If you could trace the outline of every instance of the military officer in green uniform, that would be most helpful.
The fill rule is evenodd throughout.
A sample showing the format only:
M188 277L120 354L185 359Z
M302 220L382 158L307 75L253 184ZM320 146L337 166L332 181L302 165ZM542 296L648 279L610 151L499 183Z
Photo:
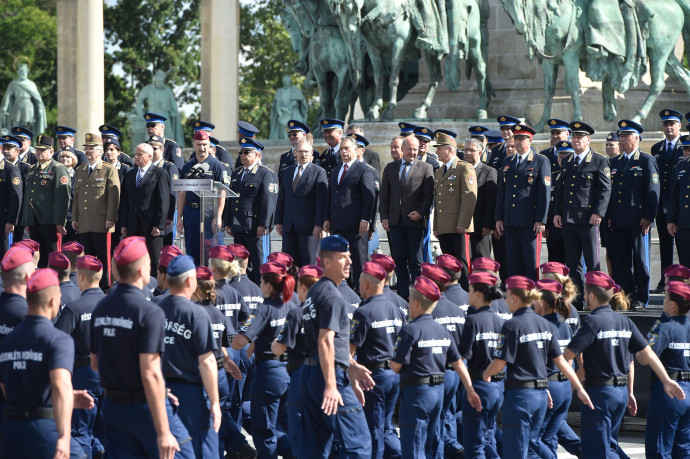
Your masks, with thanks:
M70 186L71 178L65 166L52 159L54 138L43 135L39 135L35 146L36 150L37 164L33 165L27 174L26 195L23 206L22 224L28 226L31 239L40 244L40 260L38 266L42 268L47 266L49 252L58 250L58 238L66 233L65 226L70 200Z

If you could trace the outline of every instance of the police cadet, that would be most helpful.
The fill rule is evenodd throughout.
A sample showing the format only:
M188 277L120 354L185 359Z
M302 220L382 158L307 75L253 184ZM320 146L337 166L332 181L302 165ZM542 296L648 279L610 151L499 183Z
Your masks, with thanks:
M172 457L177 450L181 456L190 458L194 455L189 434L177 415L173 414L172 407L166 396L166 390L161 368L161 354L164 349L165 325L165 312L160 308L150 306L141 289L148 283L151 268L145 238L133 236L123 239L114 253L114 263L120 282L97 306L92 315L91 346L91 367L99 371L100 386L105 390L101 417L103 424L104 438L109 451L118 456Z
M285 170L296 162L296 158L295 147L298 142L306 139L306 134L311 132L305 123L298 120L289 120L286 127L288 138L291 145L291 149L280 155L279 168L277 172L279 183L282 183L283 173Z
M173 162L167 161L163 158L164 139L154 135L150 137L147 143L152 146L153 150L152 165L164 169L168 174L171 186L170 189L170 203L167 216L165 229L163 233L163 245L173 245L173 222L177 208L176 201L178 193L172 190L172 181L180 178L180 172ZM225 178L227 175L223 173L222 177Z
M395 372L400 374L400 405L399 420L402 458L435 457L443 457L443 441L438 442L435 437L442 429L442 415L444 371L450 365L459 375L467 394L468 401L477 411L481 411L482 407L479 397L473 388L467 369L461 360L454 341L445 327L432 319L432 313L441 295L439 290L434 282L424 277L417 277L410 292L410 322L402 328L396 341L390 365Z
M405 314L383 295L384 282L387 272L375 262L366 262L359 280L361 294L364 300L354 314L351 322L350 335L350 353L356 355L357 361L371 371L375 385L373 389L365 392L364 410L372 440L372 458L400 457L400 440L394 428L390 429L394 410L399 391L399 376L390 369L390 359L397 336L405 321Z
M303 324L307 357L304 363L301 396L303 404L304 431L313 437L299 449L303 457L318 458L327 458L332 440L339 441L341 454L349 457L370 458L372 452L371 441L362 407L353 389L356 385L350 383L354 378L365 391L373 386L368 370L355 362L350 355L349 341L350 319L347 314L347 305L338 291L337 285L350 276L349 242L338 234L321 239L320 258L323 265L324 276L310 288L304 305Z
M407 302L399 295L391 290L390 285L396 265L392 257L384 254L375 253L371 255L371 261L382 267L386 273L386 277L384 282L383 295L403 312L405 317L407 317L409 307Z
M171 294L158 304L165 314L165 352L162 359L162 371L166 381L166 385L179 400L178 415L190 434L195 456L207 458L218 457L218 432L221 422L221 411L219 403L217 362L214 353L217 349L209 315L190 300L197 288L196 270L193 259L187 255L179 255L170 261L167 272L167 283Z
M110 125L105 124L98 127L104 144L109 140L114 140L118 148L120 148L120 140L123 138L123 133L118 129ZM118 162L126 165L130 167L134 167L134 162L131 156L121 152L121 148L115 156L112 161L105 160L115 165Z
M500 265L497 261L486 257L481 257L473 260L472 263L472 272L487 272L495 276L499 276ZM511 319L512 315L504 298L503 297L492 300L491 305L491 310L504 320Z
M655 158L659 172L660 191L659 204L655 222L659 239L660 271L663 273L664 269L673 263L673 249L674 241L667 228L667 217L671 187L673 182L673 171L676 165L683 156L683 151L680 140L681 121L683 117L682 113L671 109L665 109L659 112L662 124L663 140L652 145L650 153ZM662 274L658 286L650 293L664 293L664 283Z
M485 133L490 130L484 126L478 125L469 127L470 138L478 140L481 143L482 147L478 155L478 160L484 164L489 164L491 160L491 152L488 146L488 142ZM466 158L465 160L469 162Z
M494 375L489 383L483 380L484 371L494 358L493 352L497 344L504 320L491 311L491 302L503 297L496 285L498 278L489 272L475 272L469 276L469 303L473 310L467 316L458 350L462 358L466 359L473 386L481 401L482 411L477 413L464 397L462 403L462 443L467 457L499 457L494 433L498 428L496 421L496 416L502 405L504 372Z
M592 403L572 368L562 356L557 337L554 336L550 323L532 311L531 306L533 301L539 300L540 296L533 281L523 276L514 276L506 280L507 295L506 299L514 318L504 322L494 354L494 359L484 373L484 380L488 382L490 378L506 368L505 391L505 398L503 406L503 457L507 458L539 455L539 439L541 427L547 407L547 392L548 384L546 363L551 360L571 383L583 403L592 409Z
M155 291L153 292L155 296L152 300L154 303L158 303L168 296L170 295L167 283L167 269L171 260L177 256L183 254L181 250L175 245L167 245L161 249L158 267L157 281L158 285Z
M271 230L279 188L277 177L273 171L260 163L263 149L263 145L256 141L248 138L241 138L240 143L241 147L240 156L243 167L236 168L232 173L230 187L239 196L228 200L228 204L224 217L224 225L227 233L233 236L235 243L243 245L249 252L250 279L258 285L260 281L260 275L259 268L264 258L264 250L262 238L269 235Z
M23 209L22 224L28 226L30 237L40 244L40 256L39 267L47 267L48 254L58 248L58 237L66 234L65 227L70 198L70 177L66 167L51 158L53 150L53 139L39 134L36 145L36 155L38 162L32 166L27 176L26 195L23 202Z
M647 419L645 438L645 447L646 457L651 458L673 457L690 449L690 418L688 414L690 407L690 398L686 398L690 390L690 358L687 354L687 349L690 345L690 325L687 314L690 310L690 287L683 282L671 281L665 287L664 311L670 317L668 321L659 325L649 339L649 346L659 358L670 378L678 382L686 395L685 400L673 400L666 396L663 386L658 379L653 377Z
M78 287L69 279L70 269L70 264L68 258L61 252L50 252L48 259L48 267L57 272L61 292L62 306L63 308L67 302L70 302L80 297L81 293Z
M2 242L0 245L0 256L3 256L9 248L9 240L8 236L13 233L18 222L19 214L22 202L22 177L19 168L11 163L7 158L3 157L0 160L0 203L0 228L4 227L4 231L2 231ZM0 140L2 143L2 152L10 150L16 151L19 147L19 143L17 138L13 136L2 136Z
M583 284L583 272L582 261L583 257L587 272L600 270L599 255L599 227L606 212L611 194L611 179L608 159L604 156L596 153L590 148L590 136L595 133L592 127L582 122L574 122L569 125L572 132L572 147L574 152L562 161L562 171L560 182L556 188L554 226L562 228L566 252L566 263L573 275L571 277L581 291Z
M61 151L71 151L77 158L77 166L87 162L84 152L75 148L74 146L76 130L70 127L64 126L57 126L55 130L56 139L58 148L52 158L57 161Z
M560 190L558 189L561 185L561 176L562 174L561 165L564 159L569 155L574 152L571 142L567 141L562 141L557 144L556 149L558 168L551 171L551 194L547 221L545 230L546 242L548 253L548 261L553 262L566 263L566 256L565 243L563 237L562 228L555 226L554 221L555 213L557 208L555 199Z
M181 171L185 163L182 153L181 147L173 140L165 138L165 125L166 117L152 113L144 113L145 126L149 137L155 135L164 139L164 149L163 156L165 160L172 162Z
M551 165L552 173L558 170L560 170L561 166L558 160L558 152L557 152L559 144L564 141L568 141L570 137L570 124L566 121L559 119L549 119L547 123L550 133L549 142L550 140L550 147L542 150L538 153L547 157Z
M27 162L22 162L19 158L19 145L21 145L21 140L13 136L10 137L11 142L4 140L8 138L6 137L0 137L0 145L2 145L2 153L7 163L13 165L19 169L21 181L22 199L20 199L19 209L16 223L13 234L13 243L22 240L24 233L24 226L19 224L22 220L23 205L23 199L26 194L26 178L31 166Z
M239 350L249 343L253 343L256 360L256 373L251 390L251 416L250 432L260 457L275 458L279 455L291 457L290 440L286 434L287 426L279 424L278 420L280 411L284 413L286 396L290 377L287 372L285 355L276 356L271 350L271 344L279 334L290 308L289 302L294 292L295 278L288 274L285 266L275 262L267 262L260 267L262 292L265 300L244 322L231 344L234 350Z
M259 304L263 302L263 297L259 286L250 279L247 275L247 271L250 255L248 250L242 244L232 244L227 246L228 250L232 253L237 263L236 267L234 266L228 277L230 280L229 285L239 292L250 311L256 309Z
M496 229L500 237L504 235L506 247L516 251L513 256L507 257L507 276L523 275L536 281L541 245L541 235L545 227L550 198L551 174L549 161L543 156L534 153L531 149L532 137L536 132L532 127L522 124L512 126L516 154L503 160L501 167L502 171L498 186L496 208Z
M340 143L343 136L344 121L336 119L322 119L320 123L323 133L323 137L329 148L321 152L318 158L318 164L327 172L327 178L330 180L331 172L336 169L342 162L340 154Z
M34 150L31 146L32 141L34 136L33 132L23 127L16 126L10 129L10 134L21 140L19 156L21 161L31 165L35 164L37 161Z
M582 319L581 325L564 352L564 357L569 361L582 353L586 387L594 405L593 409L581 408L581 420L582 457L601 457L616 454L614 448L617 443L618 430L629 399L628 388L628 374L634 353L639 363L649 366L660 380L666 393L672 397L681 399L685 396L678 383L670 379L663 366L631 319L612 309L627 306L625 295L610 277L600 271L590 271L585 274L585 304L592 314Z
M506 149L506 145L505 141L509 139L513 136L512 127L520 124L521 123L519 119L511 116L503 115L496 118L499 125L500 135L503 141L494 147L491 152L491 166L500 171L502 168L503 161L508 155Z
M444 270L449 275L450 279L442 295L465 312L467 311L469 304L468 292L464 289L460 283L460 280L463 274L463 266L459 259L447 254L441 254L436 259L436 264Z
M572 302L578 295L579 291L571 278L568 276L570 271L568 267L561 263L555 262L547 262L540 265L541 279L549 279L554 280L562 285L562 289L560 293L569 307L570 313L564 320L569 326L573 334L576 332L580 325L580 320L578 310L573 306Z
M3 341L0 350L0 384L7 398L2 427L3 440L0 449L3 457L63 457L82 458L84 454L80 446L70 435L70 421L74 400L70 374L74 360L74 344L67 334L54 328L51 322L57 316L60 306L60 293L56 274L51 269L42 269L33 273L27 284L28 314Z
M612 189L610 202L606 216L615 235L611 249L614 254L612 261L613 277L625 292L631 297L633 309L645 309L649 296L649 283L650 279L649 268L646 261L647 251L645 240L656 215L659 202L660 190L658 167L653 157L639 150L640 135L643 131L642 126L631 120L622 120L618 123L620 135L621 154L610 161Z
M690 206L690 199L688 199L688 191L690 188L690 161L686 158L682 158L678 162L674 169L672 174L669 194L666 201L667 209L667 227L670 235L676 239L678 255L680 264L686 266L690 265L690 212L686 206ZM684 135L679 140L682 148L690 148L690 135Z
M103 266L99 259L91 255L87 255L78 259L77 280L82 296L68 302L62 310L54 326L70 335L74 341L75 351L72 381L74 389L87 390L89 394L95 401L94 407L88 410L75 410L72 414L72 435L89 457L102 455L104 450L99 438L94 437L94 427L102 400L102 390L99 384L98 374L91 368L90 353L91 317L97 303L106 296L99 287L99 283L103 274Z

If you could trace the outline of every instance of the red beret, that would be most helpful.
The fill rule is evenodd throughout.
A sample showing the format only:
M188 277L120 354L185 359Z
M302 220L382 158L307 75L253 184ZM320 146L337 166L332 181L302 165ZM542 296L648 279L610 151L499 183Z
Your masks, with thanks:
M49 256L48 265L61 269L67 269L71 266L69 260L62 252L50 252Z
M118 266L125 266L138 260L148 254L148 250L146 245L145 238L140 236L131 236L122 240L118 245L114 253L114 258Z
M87 255L77 259L77 268L83 269L87 269L95 272L99 272L104 268L100 260L94 256Z
M451 255L447 254L441 254L436 259L436 264L441 267L457 272L461 271L463 267L462 263L455 257Z
M323 275L323 271L320 267L313 265L306 265L299 269L298 277L307 276L312 276L320 279Z
M24 239L16 243L16 244L25 246L29 249L34 253L40 250L40 243L30 239Z
M526 277L522 276L512 276L507 279L505 283L506 290L515 288L516 289L520 289L531 290L535 288L535 283L530 279Z
M283 265L288 268L292 266L294 262L293 258L289 255L283 252L274 252L269 254L266 261L272 262L276 262Z
M383 254L373 253L371 256L371 261L377 264L383 268L387 273L391 273L395 269L396 265L393 259L389 256Z
M212 272L209 268L202 266L198 267L196 267L196 278L200 280L212 280L213 278L213 274Z
M441 294L436 284L432 281L422 276L417 276L413 288L430 300L435 302L440 299Z
M569 275L570 269L562 263L556 262L545 262L540 267L542 274L551 273L556 273L565 276Z
M10 271L21 265L28 263L33 263L33 252L24 245L15 245L8 250L0 263L3 271Z
M30 277L27 284L27 293L33 293L52 286L58 286L59 284L57 274L54 270L47 268L35 270Z
M234 258L246 259L249 257L249 253L247 249L242 245L238 244L232 244L227 246L228 250L236 257Z
M62 245L62 252L66 252L70 253L79 254L84 252L84 248L82 245L75 241L69 241Z
M177 246L173 245L167 245L169 246L164 246L161 250L159 261L159 266L167 268L171 260L177 256L183 254L181 250Z
M682 265L678 264L674 264L667 267L663 272L664 277L680 277L686 279L690 279L690 269Z
M287 268L283 265L279 263L275 262L267 262L260 266L260 271L261 275L269 273L274 273L283 276L287 273Z
M585 285L592 285L601 287L607 290L613 289L615 294L620 291L620 286L617 285L611 277L600 271L588 271L585 275Z
M209 251L209 258L214 258L230 262L234 261L235 257L229 249L226 246L220 245L212 247Z
M673 293L678 295L685 299L690 299L690 286L683 282L677 281L670 281L665 288L668 293Z
M470 275L468 279L470 285L479 283L491 285L495 286L498 280L498 278L492 274L488 272L477 272Z
M381 281L385 279L386 275L385 270L381 266L376 263L372 262L365 262L362 269L362 273L365 273L370 275Z
M204 130L198 130L194 132L193 140L207 140L210 138L210 134L208 131Z
M450 277L443 269L436 265L429 263L421 263L421 275L425 277L435 281L441 284L445 284L450 281Z
M494 272L498 272L500 265L498 262L490 258L484 257L480 257L475 259L471 262L472 271L483 270Z
M545 279L537 281L536 286L537 290L541 290L550 291L559 294L561 293L563 286L558 282L554 280L548 279Z

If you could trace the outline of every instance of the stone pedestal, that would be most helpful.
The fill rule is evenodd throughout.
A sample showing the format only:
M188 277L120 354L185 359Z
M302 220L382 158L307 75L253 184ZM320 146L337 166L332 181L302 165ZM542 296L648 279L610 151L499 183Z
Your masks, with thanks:
M78 130L76 144L77 146L86 132L94 132L104 121L104 59L103 2L90 0L57 0L57 22L58 26L57 41L58 124L72 127Z
M201 0L201 119L213 122L216 127L214 133L215 137L224 140L236 140L239 109L239 23L240 9L238 0Z

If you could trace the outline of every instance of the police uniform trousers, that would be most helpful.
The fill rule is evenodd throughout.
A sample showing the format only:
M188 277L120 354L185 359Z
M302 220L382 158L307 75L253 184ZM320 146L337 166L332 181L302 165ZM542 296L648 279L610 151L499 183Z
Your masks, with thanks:
M633 303L637 301L647 304L649 297L649 285L650 279L649 268L646 262L646 250L644 238L639 227L631 228L613 228L613 249L615 256L612 261L613 277L625 293L630 296Z
M454 454L454 452L463 449L458 441L456 413L458 409L457 397L457 393L462 391L459 387L460 380L459 376L455 370L446 368L444 382L444 392L440 426L439 433L439 440L443 445L443 449L444 455Z
M462 264L462 274L459 282L463 289L467 291L469 290L468 278L468 267L469 265L467 255L469 249L466 245L466 241L465 234L456 233L454 234L449 233L447 234L439 234L438 238L441 250L444 254L450 254L459 260Z
M532 227L504 227L504 234L506 253L507 276L510 277L517 275L522 275L531 279L537 281L538 260L536 259L537 239Z
M246 353L249 343L243 349L239 350L228 348L228 353L238 367L242 375L242 380L236 380L231 377L228 378L229 394L226 404L227 428L223 430L226 436L225 445L226 451L236 451L247 441L242 431L242 406L244 391L248 374L253 364L253 357L249 359Z
M49 225L38 224L30 226L29 231L30 238L40 244L40 259L38 263L38 268L43 268L47 267L50 252L57 251L57 234L56 225L51 224Z
M587 271L600 271L599 252L599 227L587 224L565 224L562 229L564 241L567 241L566 248L566 264L570 270L570 276L577 287L579 292L583 292L584 280L584 276L582 262L583 257Z
M210 403L203 385L188 382L183 380L168 378L165 384L179 400L179 406L177 410L177 414L191 436L194 453L196 457L212 458L218 456L218 434L214 432L210 409Z
M440 430L443 400L443 385L439 384L435 385L424 384L406 387L401 390L400 399L399 422L402 458L409 459L428 457L443 457L443 442L437 442L434 434Z
M660 285L664 286L664 277L663 273L664 269L673 264L673 253L674 237L669 234L667 227L667 214L663 212L662 206L659 207L655 221L655 223L659 239L660 271Z
M545 389L509 389L505 391L502 422L503 426L503 459L522 458L529 456L539 456L539 438L541 427L547 407L547 395Z
M219 459L223 459L225 456L225 447L227 436L227 426L228 418L226 414L226 403L229 396L229 387L227 374L224 368L220 368L218 371L218 380L219 402L221 413L221 425L218 434L218 447Z
M35 419L12 419L4 418L2 424L2 443L0 447L0 453L4 459L51 458L55 456L58 435L54 419L39 418ZM85 459L86 455L77 441L71 437L70 442L70 459Z
M303 405L304 433L310 436L310 441L301 446L300 452L304 458L320 458L325 459L329 457L330 446L335 439L341 448L340 457L367 459L371 458L371 440L362 406L356 398L345 370L339 367L335 369L336 384L343 401L343 406L338 406L336 415L326 416L321 408L325 383L320 365L304 365L302 371L301 397Z
M647 418L645 441L645 450L647 458L687 457L690 452L690 398L687 397L690 392L690 382L684 381L678 383L686 394L686 400L671 399L664 391L662 383L656 379L652 386Z
M553 401L553 408L547 410L542 425L540 435L540 454L542 458L546 458L550 457L557 458L558 442L558 433L563 423L567 424L567 415L572 399L572 391L570 381L552 381L549 381L549 392Z
M103 273L100 284L101 289L105 291L109 288L109 274L110 268L108 265L107 240L107 233L91 232L78 234L79 243L84 247L84 253L87 255L92 255L97 257L103 265ZM111 240L111 248L112 246L112 238Z
M293 456L298 458L303 457L301 447L302 445L310 440L309 436L305 435L303 424L303 409L300 395L302 376L302 370L303 366L297 361L288 360L288 369L291 364L300 365L299 367L289 371L290 380L287 395L287 425L291 446Z
M679 263L684 266L690 266L690 228L678 228L675 238L678 246L678 251Z
M499 410L504 386L502 381L490 382L488 383L481 379L473 379L472 384L482 403L482 411L478 412L470 405L466 397L462 397L462 444L464 448L466 457L485 457L491 459L498 459L500 456L497 450L495 432L497 428L496 421L496 416Z
M557 433L558 444L562 446L568 453L577 457L581 457L582 451L582 447L580 438L567 423L567 416L561 424ZM571 401L572 399L572 393L571 395Z
M372 448L372 458L382 459L400 457L401 453L400 440L395 430L386 429L392 423L392 419L399 393L399 375L388 368L373 369L371 376L375 383L375 387L371 390L364 392L365 401L364 412L371 434Z
M286 362L281 362L277 360L263 360L257 359L256 364L257 377L253 379L251 390L250 410L251 424L251 434L259 457L277 459L278 455L290 457L290 441L286 433L286 426L279 426L279 417L284 418L281 424L285 424L287 420L286 416L287 392L290 379L286 369Z
M296 266L314 265L316 262L316 255L318 251L318 242L314 237L313 233L307 232L287 231L283 231L282 238L282 251L293 257Z
M555 228L558 232L558 236L554 235L554 228L549 228L549 236L546 240L546 244L548 253L548 258L546 259L550 262L558 262L564 264L566 263L566 250L564 241L561 229Z
M24 232L26 228L26 226L22 225L16 225L13 234L13 243L24 239Z
M72 436L80 445L89 458L104 448L99 439L94 436L94 429L102 399L103 391L99 384L98 373L91 369L90 365L82 366L78 368L75 367L72 377L73 388L76 390L87 390L89 394L95 401L94 407L88 410L84 409L74 409L72 415L72 423L71 432Z
M153 423L151 414L147 403L143 402L122 403L114 401L106 395L103 402L102 416L105 444L108 449L108 456L113 458L140 457L159 457L157 445L157 435ZM175 457L190 459L195 457L189 432L173 409L169 400L166 396L166 409L170 431L179 443L180 451L175 453Z
M475 232L470 234L471 259L482 257L491 258L491 248L492 238L490 235L484 236L481 235L481 227L479 230L475 229Z
M421 264L423 261L423 247L422 242L425 230L422 228L414 228L404 225L401 219L398 223L390 228L390 234L389 243L391 247L391 254L396 263L395 269L397 280L398 290L398 294L407 301L409 297L409 288L412 282L421 272Z
M595 409L592 410L582 404L581 411L581 427L582 457L617 457L617 441L618 431L627 405L628 397L627 386L607 386L593 387L584 385Z
M201 252L200 229L200 209L185 205L183 209L184 234L185 244L185 253L193 258L196 266L200 265ZM211 246L216 244L212 243L212 217L211 213L206 213L204 221L204 239L205 237L204 248L207 254Z
M264 251L263 237L256 237L256 229L251 233L233 233L234 243L242 245L249 251L249 259L247 275L252 281L258 285L260 284L261 275L259 269L263 263Z
M342 236L348 241L349 245L352 264L350 277L348 280L348 285L354 290L358 292L359 290L359 278L363 269L363 265L368 259L368 235L360 235L359 232L353 231L335 231L334 229L333 234L338 234ZM400 284L400 280L398 280L399 286Z
M505 282L508 276L507 272L506 255L506 248L505 235L499 239L492 235L492 239L493 259L500 264L499 270L499 274L501 282Z

